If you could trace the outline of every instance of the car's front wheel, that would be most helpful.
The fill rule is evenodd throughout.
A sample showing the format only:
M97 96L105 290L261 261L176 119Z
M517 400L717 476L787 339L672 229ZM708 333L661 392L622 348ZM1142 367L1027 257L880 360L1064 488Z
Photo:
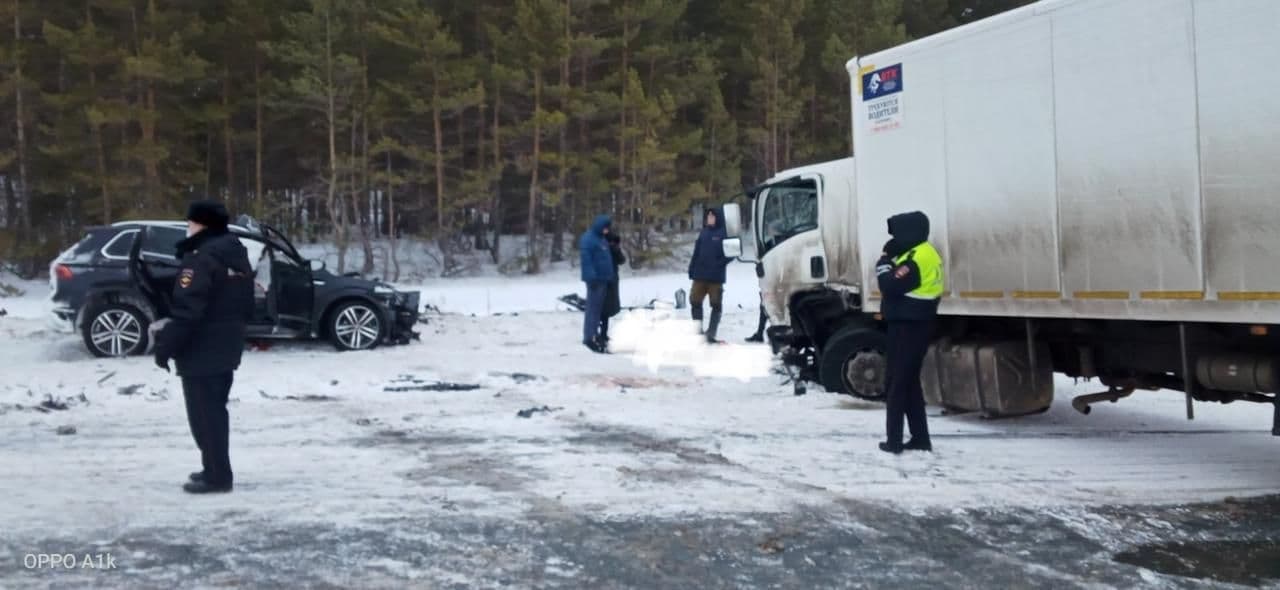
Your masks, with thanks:
M85 343L90 352L97 357L122 357L143 354L148 348L148 329L149 321L146 315L132 305L118 303L110 303L96 306L87 311L81 331Z
M338 305L329 316L328 334L335 347L342 351L367 350L377 347L382 335L382 320L377 310L371 304L360 301L352 301Z

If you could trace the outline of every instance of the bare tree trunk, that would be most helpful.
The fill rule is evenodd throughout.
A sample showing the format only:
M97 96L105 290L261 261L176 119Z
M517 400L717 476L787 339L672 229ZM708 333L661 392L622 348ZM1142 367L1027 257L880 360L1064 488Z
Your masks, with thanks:
M22 67L23 58L22 51L22 24L20 0L13 0L15 33L14 76L16 116L17 156L19 171L19 187L17 193L19 212L19 226L23 239L29 239L32 227L31 200L27 172L27 144L25 131L26 127L24 107L24 87L25 82Z
M203 195L206 197L210 197L212 178L212 154L214 142L214 133L211 121L206 131L206 146L205 181Z
M264 104L262 88L262 68L260 51L255 50L254 57L255 107L255 198L263 207L267 204L264 192L263 173L264 147Z
M442 118L440 104L438 64L432 70L432 101L433 133L435 156L435 176L437 207L437 227L439 235L443 236L445 228L444 185L444 170Z
M486 178L491 178L492 172L487 169L485 138L486 128L486 115L485 110L486 102L483 97L485 90L483 81L481 81L480 93L482 97L477 107L478 114L477 118L476 169ZM491 210L477 197L475 205L483 211L478 234L485 249L490 250L491 246L488 235L488 220L492 219Z
M589 150L588 126L589 122L586 116L582 114L579 119L578 149L585 153ZM584 97L587 93L590 67L589 55L584 51L581 57L582 65L580 79L580 85ZM590 187L586 186L587 180L580 173L578 184L579 194L584 197L590 194ZM578 207L573 207L568 222L568 227L574 230L578 227L576 223ZM580 199L575 201L575 205L582 204ZM592 213L588 212L586 217L590 218Z
M101 193L104 224L110 224L113 220L111 192L107 174L106 154L103 136L102 127L98 122L90 120L91 133L95 148L99 188ZM98 98L96 68L90 64L89 73L91 100L96 107ZM90 27L94 26L92 5L91 1L87 0L85 4L86 8L86 22Z
M387 202L389 223L388 230L390 252L389 257L391 266L393 270L391 281L399 281L401 272L398 256L398 237L394 190L393 173L391 152L389 149L386 154L387 186Z
M155 121L157 116L156 109L156 92L154 82L148 81L146 85L146 93L145 112L142 125L142 143L147 149L147 155L143 155L144 165L144 176L145 182L144 197L149 206L160 207L158 162L152 154L157 144L157 137Z
M361 213L361 202L368 199L371 194L369 146L369 108L370 104L369 79L369 57L366 39L367 16L369 12L369 1L365 0L361 13L360 34L362 74L361 81L361 90L360 117L362 138L359 169L361 174L359 189L353 195L356 205L356 219L359 224L364 260L361 271L363 275L373 274L375 266L374 253L370 229L376 230L376 215L370 202L367 220Z
M494 183L493 204L491 208L491 218L493 227L492 258L495 265L500 264L500 247L503 228L502 201L502 181L505 171L504 163L501 157L501 84L495 80L494 89L494 100L492 134L492 151L494 171Z
M623 15L624 25L622 56L620 73L621 77L621 97L620 120L618 146L618 176L619 190L625 202L627 196L626 179L626 160L627 106L630 65L629 67L630 54L629 40L630 32L630 2L626 1L623 7Z
M4 175L0 181L3 185L4 191L4 200L5 206L3 210L4 216L0 219L3 223L0 226L7 229L12 225L16 223L15 219L17 207L17 201L16 192L13 187L14 182L11 175Z
M340 198L343 203L343 215L352 215L347 226L352 229L358 237L363 237L363 228L361 222L358 202L359 188L358 169L356 159L358 155L357 140L359 120L359 114L356 108L352 108L350 115L350 131L348 161L346 176L346 195Z
M540 272L536 244L539 231L537 221L539 186L539 177L541 154L541 129L542 91L543 77L540 69L534 69L534 105L533 116L534 120L531 180L530 184L528 217L526 231L528 246L528 259L527 274L536 274Z
M222 103L225 113L223 124L223 137L226 178L227 201L233 204L236 212L244 212L244 203L241 197L241 193L236 190L236 184L234 164L233 130L232 123L233 114L230 107L231 77L228 64L224 68L224 78Z
M767 172L771 174L780 170L780 165L778 153L779 135L779 117L781 110L781 101L779 83L779 74L777 71L777 64L776 59L770 72L771 82L772 109L770 125L770 163L771 169Z
M329 161L329 178L327 190L327 204L338 244L338 273L345 272L346 252L343 222L345 217L337 192L339 182L336 143L336 128L337 120L333 56L332 11L332 2L326 5L325 18L325 45L327 116Z
M553 264L564 260L564 229L562 225L568 203L567 180L569 169L568 160L567 121L559 127L559 169L557 177L557 202L552 214L552 242L550 259ZM567 117L571 109L569 104L572 85L570 69L570 54L567 50L560 61L560 81L561 111ZM566 47L571 46L570 7L570 0L564 0L564 31Z

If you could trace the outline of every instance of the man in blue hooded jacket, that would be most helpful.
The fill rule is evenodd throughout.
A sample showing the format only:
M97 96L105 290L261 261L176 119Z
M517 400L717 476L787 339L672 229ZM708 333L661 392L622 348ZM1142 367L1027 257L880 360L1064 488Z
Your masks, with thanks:
M709 209L704 216L704 226L699 235L689 267L689 278L693 281L690 296L692 318L702 327L703 312L702 305L703 300L709 298L711 312L707 328L704 332L708 343L718 343L716 336L722 312L723 285L726 281L726 267L733 259L725 256L723 252L723 243L727 236L726 228L720 223L721 213L716 209Z
M581 276L587 287L587 304L585 312L583 332L583 344L595 353L606 353L606 348L598 338L606 294L610 283L616 276L612 253L606 238L611 228L611 218L606 215L599 215L580 239L579 244L581 260Z

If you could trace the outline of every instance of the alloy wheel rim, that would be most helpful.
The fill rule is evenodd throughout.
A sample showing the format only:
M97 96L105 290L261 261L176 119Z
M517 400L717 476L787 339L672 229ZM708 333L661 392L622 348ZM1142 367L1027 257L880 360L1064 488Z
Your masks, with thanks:
M91 330L91 339L94 345L100 352L112 356L126 356L140 345L142 338L142 328L138 318L131 313L121 310L112 310L98 315L93 322Z
M335 323L334 331L340 342L346 347L357 350L369 348L376 342L380 334L380 322L372 309L364 306L351 306L343 310L339 315Z

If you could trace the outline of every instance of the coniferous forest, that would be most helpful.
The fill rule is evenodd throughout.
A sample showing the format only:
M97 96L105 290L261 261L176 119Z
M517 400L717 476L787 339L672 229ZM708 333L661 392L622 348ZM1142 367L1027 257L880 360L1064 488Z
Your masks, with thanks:
M598 212L612 213L639 265L658 254L657 236L691 225L691 207L723 201L780 169L850 154L847 60L1019 6L1028 0L246 0L0 0L0 259L8 269L33 277L89 226L139 218L178 219L189 199L210 195L303 239L329 240L339 249L340 269L382 273L395 257L396 240L409 237L489 250L497 261L504 235L538 236L521 242L522 268L528 272L574 255L572 239ZM392 256L373 256L374 245L388 243Z

